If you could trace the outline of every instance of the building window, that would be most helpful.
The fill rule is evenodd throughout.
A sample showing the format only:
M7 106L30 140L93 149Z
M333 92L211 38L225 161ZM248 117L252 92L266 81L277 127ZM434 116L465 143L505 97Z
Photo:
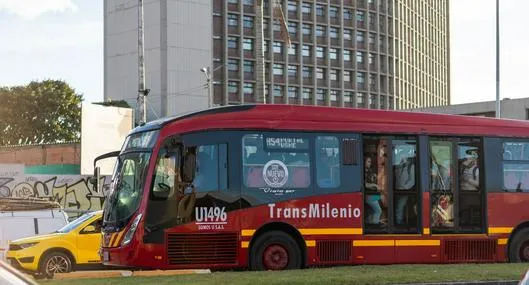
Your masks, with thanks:
M327 29L323 26L318 25L316 28L316 36L319 37L325 37L325 29Z
M357 84L364 84L365 82L365 73L361 72L357 72L357 79L356 77Z
M356 14L357 25L363 25L365 21L365 12L361 11L357 11Z
M351 10L347 9L344 9L343 13L344 17L344 20L351 20L352 18L352 14Z
M377 25L376 24L376 15L373 13L369 13L369 17L368 15L370 25L373 26Z
M348 29L344 29L344 33L343 36L344 40L348 40L348 41L352 40L352 30Z
M243 42L243 49L246 50L252 51L253 49L253 39L249 38L245 38Z
M325 89L319 88L318 87L316 95L317 99L318 100L322 101L325 100Z
M350 91L344 91L343 97L343 101L348 103L352 102L352 92Z
M228 92L231 93L235 94L238 93L238 82L230 81L228 83Z
M306 66L304 66L303 69L303 78L311 78L312 76L312 67Z
M294 22L290 22L288 23L288 27L289 33L291 33L293 35L297 35L298 23Z
M363 52L357 51L356 53L357 63L362 64L364 61L364 56Z
M297 1L288 1L288 11L291 12L295 12L293 13L297 12Z
M294 57L297 53L297 51L298 45L296 44L291 44L291 46L288 50L288 54L290 55L294 55Z
M369 74L369 85L370 83L371 87L375 87L376 83L376 75L374 74Z
M297 98L298 96L298 87L289 87L288 90L288 97L291 98Z
M303 99L306 100L312 100L312 98L313 90L309 88L303 88Z
M363 106L365 103L365 95L362 93L358 93L357 96L357 102L358 104Z
M252 29L254 25L254 18L250 16L244 16L243 20L243 24L245 28Z
M338 14L339 14L338 12L339 8L334 6L330 6L329 11L329 17L332 18L338 18Z
M311 55L311 47L307 45L303 45L302 55L306 57L310 57Z
M323 5L317 4L316 5L316 15L321 17L325 16L325 9Z
M238 4L238 0L228 0L228 3L233 4Z
M357 42L359 43L363 43L364 41L365 36L364 32L361 31L357 31L356 38Z
M282 97L283 95L283 87L281 86L275 85L274 88L273 93L274 97Z
M282 42L274 42L273 45L273 52L276 53L281 54L282 52L282 46L283 48Z
M369 53L369 64L371 65L375 64L375 61L376 55L372 53Z
M273 65L273 74L276 75L283 75L283 71L284 65L282 64L277 64L277 63Z
M228 48L233 49L237 49L238 47L238 38L236 37L229 36L227 40L227 42Z
M338 51L336 48L330 48L329 53L330 60L331 59L335 60L337 59L337 55Z
M376 37L377 36L373 33L369 33L369 37L368 42L370 45L375 45Z
M351 51L349 50L343 50L343 60L346 61L351 61Z
M316 46L316 57L319 58L324 58L325 48L323 47L318 46L317 48Z
M254 0L243 0L243 5L248 6L253 6L254 4Z
M252 61L246 61L245 59L244 64L244 72L249 73L253 73L254 71L254 62Z
M302 13L305 14L311 14L312 7L311 3L309 3L303 2L302 5Z
M282 31L281 30L281 25L279 23L275 22L274 21L273 27L273 31L278 32Z
M338 101L337 100L338 95L338 91L336 90L330 90L330 100L334 102Z
M228 70L234 72L238 72L239 70L239 63L237 59L228 59Z
M338 77L338 71L335 69L331 69L330 72L330 80L337 81Z
M369 104L371 108L375 108L376 106L376 95L370 94L369 97Z
M236 26L234 27L238 26L238 15L234 14L228 14L228 25L231 26Z
M317 78L318 79L325 79L325 74L323 73L325 73L323 68L316 68Z
M297 66L293 65L288 65L288 75L294 77L298 76L297 75Z
M308 24L303 24L302 27L302 31L303 35L305 35L310 36L311 34L312 26Z
M336 39L337 37L338 39L338 28L334 27L330 27L329 30L330 38Z
M254 91L254 84L252 83L244 83L244 94L247 95L253 95Z
M343 80L345 82L350 82L351 80L351 71L347 70L344 70L343 77L344 77Z

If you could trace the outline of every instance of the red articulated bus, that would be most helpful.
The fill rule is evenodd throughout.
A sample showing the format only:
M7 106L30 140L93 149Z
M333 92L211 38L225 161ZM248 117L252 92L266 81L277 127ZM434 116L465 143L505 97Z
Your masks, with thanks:
M119 154L109 196L104 205L102 257L104 264L151 269L216 268L248 268L254 270L278 270L317 266L359 264L490 262L521 262L529 259L529 122L462 116L376 110L284 105L241 105L218 108L151 122L134 129L127 138Z

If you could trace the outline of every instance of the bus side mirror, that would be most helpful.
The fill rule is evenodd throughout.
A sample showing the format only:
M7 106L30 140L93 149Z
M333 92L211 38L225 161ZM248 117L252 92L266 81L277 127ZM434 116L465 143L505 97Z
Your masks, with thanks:
M99 193L100 193L100 183L99 185L100 177L100 167L98 166L94 168L94 175L90 178L90 182L93 186L93 189Z
M182 181L185 183L192 183L194 179L196 167L196 157L194 154L190 153L186 155L185 154L184 161L182 167L182 171L181 175L182 177Z

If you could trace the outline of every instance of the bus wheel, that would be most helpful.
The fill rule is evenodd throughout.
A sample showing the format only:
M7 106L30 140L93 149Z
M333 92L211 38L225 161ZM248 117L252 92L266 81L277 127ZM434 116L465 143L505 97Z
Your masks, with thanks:
M253 270L275 270L296 269L301 268L302 264L301 252L299 247L295 240L289 235L281 231L270 231L272 232L267 232L258 237L251 249L250 258L250 268Z
M510 243L509 250L509 258L510 262L529 262L529 228L524 228L519 231L515 235Z

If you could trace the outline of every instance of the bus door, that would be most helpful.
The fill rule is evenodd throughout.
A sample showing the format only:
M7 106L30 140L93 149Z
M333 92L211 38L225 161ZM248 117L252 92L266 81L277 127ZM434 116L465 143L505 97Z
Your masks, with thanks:
M171 188L169 196L162 204L150 200L151 206L146 220L164 220L168 222L158 227L158 241L164 240L167 248L167 259L170 265L181 265L236 264L239 219L235 210L240 208L239 203L240 191L232 191L228 184L228 172L229 168L228 155L230 145L226 136L221 132L209 132L188 135L184 135L178 139L180 149L177 156L173 157L175 152L159 153L156 169L163 168L164 164L175 164L176 176L180 174L179 168L191 167L194 171L182 171L183 175L193 174L186 179L173 179L183 181L193 181L189 183L172 183L170 179L165 183L163 175L165 171L156 171L153 186L153 192L158 187L167 187ZM165 163L160 162L169 160Z

